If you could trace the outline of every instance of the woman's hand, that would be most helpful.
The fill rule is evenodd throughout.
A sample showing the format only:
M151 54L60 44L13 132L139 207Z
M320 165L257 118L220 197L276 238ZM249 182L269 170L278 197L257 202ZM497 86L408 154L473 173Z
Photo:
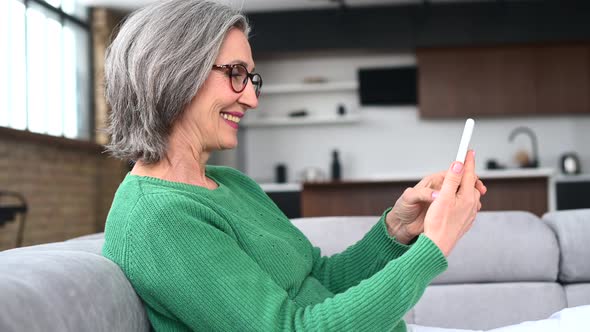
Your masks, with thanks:
M445 178L446 172L443 171L426 177L413 187L406 189L396 202L393 208L386 216L386 222L388 233L395 238L399 243L407 244L414 238L424 231L424 219L427 211L431 204L437 196ZM480 179L477 179L475 186L482 196L486 193L487 189Z
M399 243L407 244L418 235L423 232L423 226L424 218L430 204L438 194L444 178L444 173L440 172L426 177L413 187L407 188L398 199L390 212L386 215L386 222L388 233L395 238Z
M469 151L464 165L459 162L454 162L448 171L443 182L442 187L436 199L430 206L424 218L424 234L430 238L441 250L445 256L448 256L460 238L470 229L478 211L481 207L480 197L481 193L476 187L477 177L474 172L475 166L474 151Z

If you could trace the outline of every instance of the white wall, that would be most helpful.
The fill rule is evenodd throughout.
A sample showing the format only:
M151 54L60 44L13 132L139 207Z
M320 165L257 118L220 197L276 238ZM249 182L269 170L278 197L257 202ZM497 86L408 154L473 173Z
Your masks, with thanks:
M455 156L463 125L465 120L421 120L416 107L360 107L358 98L353 92L335 92L326 94L262 95L259 110L248 111L247 117L270 116L306 107L312 113L334 113L338 104L343 103L347 109L360 112L362 119L361 123L341 125L317 125L278 127L244 128L240 147L244 156L244 168L247 174L261 182L273 181L274 167L277 163L285 163L288 167L288 181L295 181L299 172L306 167L319 167L328 174L332 149L340 149L344 178L362 178L380 174L430 172L446 169ZM483 170L486 159L493 158L504 164L514 166L513 156L520 148L531 152L529 138L519 135L513 143L508 142L509 131L524 124L534 130L538 137L541 167L557 167L560 154L567 151L575 151L580 155L585 171L590 172L590 116L530 117L476 118L476 127L471 145L477 151L477 167ZM257 60L257 71L263 75L265 85L300 82L307 76L322 76L332 81L347 81L356 80L357 68L415 64L415 57L411 54L349 54L341 55L319 54L309 54Z

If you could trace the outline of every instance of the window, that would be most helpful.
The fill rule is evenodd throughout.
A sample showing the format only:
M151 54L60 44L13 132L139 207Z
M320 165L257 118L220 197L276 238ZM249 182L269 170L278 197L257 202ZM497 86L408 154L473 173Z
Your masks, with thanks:
M9 127L39 133L78 139L91 139L91 101L90 31L87 21L87 10L74 0L0 0L0 126Z

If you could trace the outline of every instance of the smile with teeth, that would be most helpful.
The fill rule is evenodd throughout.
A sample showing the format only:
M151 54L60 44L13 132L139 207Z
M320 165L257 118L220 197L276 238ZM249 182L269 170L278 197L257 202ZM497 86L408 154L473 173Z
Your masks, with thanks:
M231 121L235 123L239 123L241 119L239 117L224 113L220 113L221 117L222 117L227 120Z

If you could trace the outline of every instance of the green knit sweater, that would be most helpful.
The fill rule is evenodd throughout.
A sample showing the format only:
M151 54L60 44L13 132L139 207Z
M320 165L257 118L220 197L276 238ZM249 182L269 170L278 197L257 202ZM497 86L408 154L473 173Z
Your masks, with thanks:
M103 255L119 265L144 303L152 326L157 331L404 331L406 326L402 318L418 300L431 280L446 269L447 261L436 245L422 234L412 246L401 245L387 234L383 216L363 239L340 254L325 258L276 206L254 181L238 171L225 167L208 166L205 174L219 185L216 190L128 174L117 191L106 225Z

